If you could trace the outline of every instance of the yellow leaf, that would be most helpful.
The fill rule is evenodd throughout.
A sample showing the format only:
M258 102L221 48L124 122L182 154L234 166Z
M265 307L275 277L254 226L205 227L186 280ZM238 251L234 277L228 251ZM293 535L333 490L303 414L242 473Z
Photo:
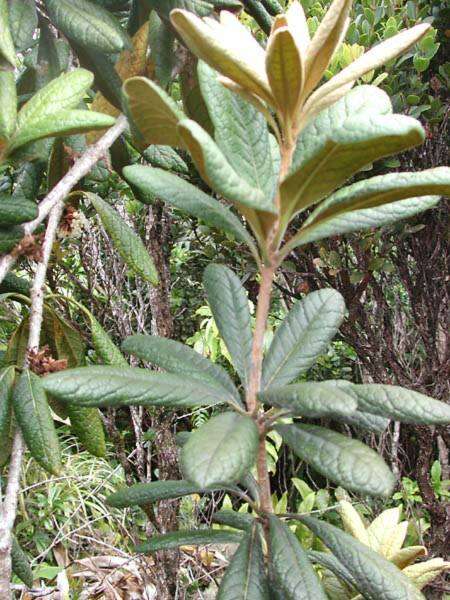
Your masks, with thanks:
M385 510L371 523L367 529L369 540L369 544L373 551L379 552L380 549L385 540L389 539L400 520L401 509L398 507Z
M130 77L144 74L146 70L148 41L148 22L145 22L132 38L132 49L123 51L114 67L123 81ZM99 91L96 95L92 104L92 109L98 112L110 115L116 117L120 114L119 110L108 102ZM96 142L103 134L105 130L92 132L87 135L87 141L91 144Z
M430 24L419 24L412 28L403 31L393 37L388 39L371 49L360 57L318 89L309 99L312 104L321 100L324 96L346 84L353 82L366 73L381 66L404 52L422 38L430 28Z
M314 94L308 99L303 108L301 117L303 126L310 120L319 113L342 98L346 94L350 91L354 85L354 80L332 91L321 98L315 99Z
M265 70L265 52L252 35L231 12L222 11L220 23L210 18L202 19L187 11L177 9L171 12L171 22L186 44L195 55L206 62L220 73L269 102L273 101Z
M306 18L302 5L296 0L294 0L286 12L286 17L288 26L295 39L295 40L301 51L302 59L306 58L307 49L310 42L310 36Z
M342 520L345 530L362 543L369 546L369 538L364 524L359 514L349 501L343 500L340 501L338 510Z
M314 89L321 79L330 62L331 58L342 41L349 23L348 16L353 0L334 0L331 5L319 26L313 38L309 44L306 61L306 72L305 95L307 95Z
M418 558L427 555L427 549L423 546L410 546L399 550L393 555L392 555L390 560L400 569L403 569L414 562Z
M304 77L304 66L301 59L300 51L289 29L287 28L280 28L270 37L267 49L266 62L266 70L272 93L276 101L279 112L283 115L284 121L292 122L297 111L301 94Z
M412 580L415 586L421 589L435 579L442 571L450 569L450 563L441 558L436 558L427 561L406 567L401 571Z
M408 526L408 521L403 521L390 531L388 536L387 534L383 539L381 545L379 549L379 553L389 560L401 549L405 540L407 532Z
M125 82L123 88L130 114L142 137L143 146L153 144L180 147L181 143L177 130L178 123L184 118L184 114L178 108L174 100L156 84L150 80L143 77L133 77Z

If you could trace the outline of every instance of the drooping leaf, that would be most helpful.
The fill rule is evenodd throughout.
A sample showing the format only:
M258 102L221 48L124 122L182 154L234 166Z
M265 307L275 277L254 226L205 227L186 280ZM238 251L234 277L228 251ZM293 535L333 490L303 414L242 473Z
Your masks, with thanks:
M104 329L93 315L90 315L90 322L92 342L95 350L105 365L115 366L119 367L123 366L128 367L128 363L109 335Z
M264 559L261 544L259 528L254 525L249 532L245 535L233 556L225 573L221 581L217 596L217 600L269 600L268 584L265 571Z
M13 41L10 30L8 0L0 0L0 56L3 56L13 67L17 67L17 59Z
M250 530L254 521L254 516L247 513L238 512L231 510L225 509L214 513L212 516L212 522L216 523L237 529L246 531Z
M158 275L153 261L139 236L135 233L117 212L106 202L97 195L90 193L86 193L86 195L93 205L99 215L103 225L108 233L111 237L117 250L125 262L132 271L155 285L158 283Z
M10 0L9 5L9 16L10 30L15 46L18 51L23 51L28 49L33 43L33 35L38 25L38 18L35 4L33 0Z
M276 212L271 198L267 198L260 189L249 183L233 169L221 150L211 137L195 122L188 119L183 119L178 126L178 132L181 139L189 151L196 166L205 182L216 192L234 203L267 212Z
M92 407L129 405L160 406L207 406L227 401L227 397L223 397L217 389L201 383L197 380L189 380L184 376L177 376L173 374L158 373L139 368L106 366L94 366L68 370L46 376L42 382L44 389L53 396L66 402Z
M6 367L0 370L0 440L5 441L9 438L11 426L12 406L12 397L15 374L15 368L11 365L10 367Z
M123 173L127 180L140 191L142 200L160 199L168 204L202 220L208 225L219 229L234 236L237 241L245 243L256 252L253 240L239 219L225 206L190 183L170 173L165 172L160 169L150 168L139 165L132 165L124 169Z
M30 296L31 285L29 280L24 277L17 277L14 273L8 272L0 284L0 293L15 293L26 296Z
M447 424L450 420L450 406L446 403L434 399L420 393L397 386L378 384L362 384L353 386L361 410L377 415L408 423L439 424Z
M178 107L175 101L161 88L153 82L143 77L133 77L125 82L123 90L127 109L142 138L143 147L153 144L181 147L181 143L177 129L178 123L184 118L184 114Z
M47 330L51 337L54 348L58 359L66 359L68 367L74 367L83 365L85 361L85 354L86 348L82 337L77 329L53 311L47 309L48 317L45 315Z
M74 40L83 46L96 51L108 53L118 53L130 45L127 35L113 15L105 9L86 0L45 0L45 4L49 16L53 24L69 38Z
M263 362L263 389L273 386L282 386L289 383L300 374L310 368L321 354L325 351L328 345L336 333L344 317L345 311L345 305L342 296L333 289L323 289L309 294L302 300L297 302L277 330L267 354Z
M194 379L198 379L210 386L219 388L221 395L229 395L231 403L240 403L238 392L227 372L221 366L214 363L204 357L191 348L179 342L162 337L142 335L136 335L127 338L122 345L123 350L168 372Z
M424 596L420 592L399 569L375 552L334 526L311 517L301 517L301 521L319 537L351 574L354 578L359 592L369 600L380 600L380 598L391 598L395 600L424 600Z
M18 225L10 226L6 228L0 228L0 254L7 253L11 251L22 239L24 235L24 231L22 227Z
M237 532L225 531L209 529L200 529L196 530L181 530L162 535L158 535L154 536L147 541L137 546L135 551L145 553L151 553L160 550L165 550L185 546L197 545L239 543L242 538L242 534Z
M407 149L421 143L424 138L424 131L419 122L409 117L389 114L392 110L388 96L378 88L373 86L358 86L335 104L323 111L303 130L298 140L290 173L281 185L281 197L283 218L286 222L296 213L303 210L316 203L338 187L356 172L378 159Z
M224 265L210 264L204 272L203 283L211 309L217 326L230 354L234 366L244 384L248 382L251 366L252 342L251 320L246 293L238 277Z
M86 450L95 457L106 457L106 444L102 421L98 408L88 408L80 406L67 405L67 412L70 419L72 433L76 436Z
M61 467L61 457L58 439L44 390L41 384L41 380L33 373L25 368L17 383L13 395L13 404L15 416L29 450L34 459L46 470L55 475L59 474Z
M276 515L270 515L269 520L270 558L270 569L271 575L285 600L326 600L326 595L317 577L305 551L296 537L287 526Z
M19 129L12 139L7 152L12 152L25 145L37 140L48 137L71 135L77 133L82 133L97 129L103 129L108 128L114 125L115 119L110 116L88 110L65 110L47 116L42 118L37 118L33 123Z
M202 487L231 484L240 480L252 467L255 461L259 438L258 430L253 420L249 417L232 412L226 412L213 417L191 435L181 451L181 463L182 471L186 479Z
M26 555L20 546L15 536L12 536L11 559L11 564L13 573L29 588L33 588L33 582L34 578L30 563Z
M23 197L31 201L35 201L40 186L42 174L44 168L42 164L29 163L25 163L18 169L12 196L15 197Z
M348 586L355 587L356 583L352 575L337 559L332 553L311 550L307 552L309 558L313 563L318 564L336 575L340 579L342 579Z
M144 158L154 167L168 171L172 171L184 175L189 174L189 167L179 154L174 149L169 146L151 145L143 153Z
M10 71L2 70L0 72L0 105L2 108L0 112L0 153L3 142L8 140L14 132L17 114L17 98L15 78L14 72Z
M0 193L0 226L6 227L27 222L36 218L38 214L38 207L36 203L23 198L14 197Z
M155 75L157 81L162 87L166 88L170 81L172 76L172 72L176 62L176 54L174 51L174 46L175 38L173 30L170 26L167 21L162 21L157 12L152 10L149 20L149 42L151 53L151 60L154 66Z
M265 392L259 394L260 400L271 405L289 410L293 415L314 418L318 418L324 416L345 416L353 414L357 407L357 402L346 394L341 392L333 385L329 385L325 382L304 382L281 387L272 387Z
M265 119L252 105L227 89L217 80L217 72L200 60L198 64L198 73L201 91L206 103L210 117L214 126L214 135L216 143L235 172L251 186L259 190L268 204L273 202L278 173L275 171L274 164L271 158L269 133Z
M162 500L182 497L187 495L203 493L206 491L212 492L215 488L205 490L187 481L179 480L175 481L167 480L161 480L148 483L141 483L119 490L107 498L107 503L111 506L118 508L124 508L134 506L140 506L153 503Z
M298 424L294 425L277 425L276 429L282 436L284 441L288 444L295 454L307 462L318 472L347 489L370 495L387 497L391 494L396 482L394 476L380 456L364 444L360 442L328 429L313 425Z
M169 20L171 11L177 9L183 9L196 14L202 17L210 14L213 10L213 3L205 0L152 0L152 6L164 20Z

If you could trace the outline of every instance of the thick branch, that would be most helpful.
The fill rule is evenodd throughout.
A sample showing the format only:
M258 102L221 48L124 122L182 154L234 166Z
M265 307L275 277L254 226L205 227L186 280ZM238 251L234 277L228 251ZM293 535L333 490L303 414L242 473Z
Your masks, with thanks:
M125 116L121 115L117 120L115 125L107 131L97 143L89 147L83 155L79 158L68 172L48 194L41 202L39 206L39 214L36 219L24 225L24 231L25 235L29 235L33 233L40 224L46 219L53 207L64 199L72 189L92 168L105 154L114 141L122 134L126 127L127 123ZM14 251L0 258L0 284L5 276L17 260L17 256Z

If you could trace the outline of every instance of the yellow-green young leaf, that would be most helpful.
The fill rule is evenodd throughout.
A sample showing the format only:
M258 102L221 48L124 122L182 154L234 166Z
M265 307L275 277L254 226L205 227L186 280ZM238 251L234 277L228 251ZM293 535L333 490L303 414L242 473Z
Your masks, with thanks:
M345 530L362 543L369 546L369 537L365 526L359 514L349 501L343 500L339 502L338 511L341 517Z
M86 197L91 201L101 220L103 225L108 233L111 237L117 250L125 262L132 271L155 285L158 283L158 275L153 261L139 236L128 226L120 215L107 203L98 196L91 193L85 193Z
M315 34L308 46L305 69L305 95L307 95L314 89L321 79L333 55L343 39L349 22L348 17L353 0L334 0L331 4L327 12Z
M104 129L112 126L115 122L115 118L88 110L65 110L43 117L38 117L33 122L21 127L12 138L7 150L10 154L19 148L29 143L43 138L69 135L77 133L82 133L97 129Z
M18 114L17 125L18 130L24 129L30 125L34 125L36 121L59 112L77 107L87 91L91 86L94 80L93 74L84 69L76 69L60 76L53 80L35 94L21 109Z
M244 537L233 556L225 573L221 581L217 596L217 600L269 600L269 590L265 570L264 558L261 546L261 540L259 528L256 524Z
M376 517L368 527L367 532L370 546L372 550L378 552L386 539L389 538L399 523L401 514L401 508L396 507L394 508L385 510Z
M194 121L185 119L178 125L178 132L184 144L189 151L194 162L202 177L211 188L221 195L238 205L243 205L262 211L274 213L275 209L271 198L267 197L260 189L251 185L236 172L227 160L218 146L210 136Z
M61 454L58 439L45 393L40 380L36 375L25 368L16 385L13 396L13 404L15 416L29 450L34 459L46 470L54 475L58 475L61 469Z
M13 573L29 588L33 588L33 573L28 558L20 546L15 536L12 536L11 559L11 565Z
M1 149L2 140L8 140L12 135L15 128L17 113L17 98L14 72L4 70L0 72L0 104L1 108L0 113L0 151Z
M327 597L317 577L305 551L297 538L289 528L276 515L270 515L269 520L270 546L270 570L273 578L284 600L325 600Z
M288 444L295 454L307 462L318 472L347 489L366 494L377 496L387 497L391 494L396 482L395 478L382 458L375 452L364 444L341 434L319 426L298 424L296 425L277 425L276 429L282 436L284 441Z
M118 22L109 11L87 0L44 0L50 18L54 25L68 37L83 46L96 51L115 54L120 52L131 44L128 37Z
M396 35L387 39L364 54L318 89L310 98L311 105L321 101L326 95L342 86L353 82L363 75L381 66L404 52L422 38L430 28L430 24L419 24Z
M18 63L14 45L10 30L8 2L7 0L0 0L0 55L4 57L13 67L16 67Z
M300 49L302 61L306 60L307 51L310 40L310 36L306 17L302 6L299 0L293 0L285 14L286 22L297 44Z
M408 528L409 524L408 521L402 521L388 533L387 532L382 541L379 551L380 554L389 560L401 549L406 538Z
M191 434L181 451L181 468L186 479L202 488L211 486L232 484L237 482L250 471L254 464L258 447L259 435L256 424L250 417L241 415L234 412L226 412L213 417L205 424Z
M249 30L233 15L225 11L221 13L221 22L211 19L203 20L193 14L183 10L174 10L171 14L171 22L191 51L199 58L203 60L220 73L269 102L274 103L265 71L265 54L263 49L253 37Z
M146 146L154 144L178 147L182 146L177 130L178 123L184 118L184 114L178 107L175 101L161 88L155 83L144 77L133 77L125 82L123 89L126 108L141 137L140 141Z
M319 537L340 562L348 570L355 580L358 591L368 600L390 599L395 600L425 600L423 595L403 573L388 561L338 528L329 524L311 517L301 517L300 520L305 523L308 528Z
M288 123L293 120L297 111L304 81L304 64L298 47L296 41L291 32L288 28L279 28L269 39L266 57L266 66L267 74L273 95L277 104L278 110L284 117L284 121Z
M450 563L445 561L441 558L437 558L427 561L406 567L403 572L414 584L417 588L421 589L430 583L444 571L450 570Z
M71 431L78 439L87 451L94 456L103 457L106 455L106 444L102 421L98 408L88 408L80 406L69 405L66 407L71 424Z
M395 564L399 569L403 569L413 563L419 558L427 555L427 549L423 546L408 546L410 547L403 548L397 551L391 558L391 562Z

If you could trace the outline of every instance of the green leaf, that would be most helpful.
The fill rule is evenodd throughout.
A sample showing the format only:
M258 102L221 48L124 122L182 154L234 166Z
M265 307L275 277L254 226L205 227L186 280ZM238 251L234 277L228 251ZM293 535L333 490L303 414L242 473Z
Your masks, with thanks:
M14 68L18 64L14 45L10 30L9 15L8 3L7 0L0 0L0 56L3 56Z
M128 226L122 218L109 204L93 193L84 193L92 203L100 218L107 232L111 237L117 250L124 261L132 271L151 283L158 285L158 274L152 259L139 236Z
M141 544L136 547L137 553L151 553L160 550L166 550L188 545L197 545L239 543L242 539L242 534L236 532L206 529L201 529L197 530L180 530L167 534L154 536L146 542Z
M258 430L253 420L249 417L232 412L227 412L215 416L193 433L183 447L181 453L181 468L186 479L202 487L231 484L239 481L252 467L255 462L259 438Z
M303 459L317 471L346 489L370 495L388 497L392 492L396 482L395 478L381 457L363 443L322 427L311 425L297 424L295 425L277 425L276 430L283 436L283 441L287 443L296 455Z
M169 20L171 11L175 9L183 9L194 13L202 17L211 14L213 10L213 2L209 2L205 0L151 0L152 8L154 8L163 19Z
M184 115L175 102L166 92L155 83L144 77L133 77L124 82L123 91L127 110L141 137L140 141L146 146L153 144L180 147L182 144L177 129L177 124L184 119Z
M88 110L66 110L41 118L38 117L33 123L19 129L12 139L7 152L12 152L25 145L42 138L58 136L63 136L108 128L115 124L115 119L107 115Z
M270 567L271 575L285 600L326 600L326 595L317 577L305 551L296 537L284 523L276 515L270 515L269 520L270 552Z
M175 36L173 30L167 22L163 21L155 11L151 11L149 21L149 44L151 51L151 59L155 68L156 79L161 86L165 88L170 83L174 67L176 63L176 53L174 49Z
M187 119L183 119L178 126L178 133L182 141L188 150L199 172L206 183L216 192L232 202L260 210L275 213L276 210L271 198L267 198L260 189L249 183L239 174L232 167L221 150L208 133L194 121Z
M263 363L263 388L274 386L282 386L289 383L312 366L320 355L327 349L328 345L336 333L343 320L345 312L345 304L343 298L337 291L330 289L323 289L308 294L302 301L297 301L275 333L273 340Z
M68 370L46 376L42 382L43 387L49 394L66 402L93 407L138 405L149 406L188 407L204 405L208 406L227 401L227 397L223 397L217 389L201 383L197 380L189 380L184 376L177 376L173 374L158 373L139 368L106 366L94 366L89 368L84 367Z
M172 174L165 172L160 169L155 169L139 165L133 165L125 168L123 172L126 179L142 193L141 200L148 202L159 199L176 208L201 220L210 226L230 234L239 242L243 242L256 252L253 240L239 219L225 206L190 183Z
M319 537L354 578L359 592L369 600L391 599L396 600L424 600L424 597L408 578L396 567L377 553L334 526L311 517L302 517L300 520Z
M351 574L337 559L333 554L326 552L322 552L311 550L307 554L312 563L317 564L330 571L340 579L352 587L356 587L356 582Z
M23 106L19 112L17 122L17 127L19 131L29 127L33 127L36 121L63 111L76 108L83 98L86 92L91 86L93 82L93 76L89 71L80 68L60 76L53 80L40 90Z
M357 210L330 219L302 230L290 240L282 250L283 255L287 255L293 249L298 246L321 240L325 238L389 225L398 221L412 217L435 206L440 200L440 196L426 196L419 198L412 198L388 204L373 208Z
M80 406L69 405L66 407L71 424L71 431L78 439L87 451L94 456L99 457L106 457L106 444L102 421L98 408L88 408Z
M7 367L0 370L0 439L2 442L8 438L10 434L11 425L12 403L12 396L15 374L15 369L13 366Z
M169 146L155 145L151 145L144 151L143 156L152 166L169 171L173 171L180 174L185 175L189 175L189 168L187 164L175 150Z
M17 98L15 78L14 72L4 70L0 70L0 105L2 109L0 112L0 149L2 144L2 140L8 140L12 135L15 128L17 113Z
M34 0L10 0L9 5L9 16L10 30L16 49L23 52L32 46L34 40L33 35L38 25L38 18Z
M20 294L24 296L30 296L31 284L29 280L23 277L17 277L14 273L8 272L0 284L0 293L15 293Z
M185 375L189 378L200 380L212 387L219 388L221 395L228 395L231 403L240 404L239 394L234 384L225 369L207 359L191 348L179 342L158 336L136 335L127 338L122 345L123 350L170 373L174 373L181 376Z
M92 342L97 355L101 358L104 364L119 367L123 366L128 367L128 363L118 348L114 343L109 335L103 328L94 316L90 314L90 322Z
M29 588L33 588L33 574L30 563L26 555L20 546L15 536L12 536L11 559L11 563L13 573Z
M266 578L264 558L261 546L260 532L258 526L253 526L249 532L245 535L233 556L221 581L217 596L217 600L269 600L268 582Z
M130 42L125 32L121 27L119 22L106 10L86 0L45 0L45 4L49 17L54 25L69 38L74 40L84 47L100 52L116 54L130 47Z
M424 139L424 131L419 122L410 117L389 114L392 110L388 96L377 87L361 85L357 87L340 100L319 114L303 131L298 140L290 173L281 185L281 195L283 222L287 223L293 215L316 203L342 184L351 176L364 167L385 156L400 152L421 143Z
M187 481L179 480L174 481L168 480L162 480L149 483L140 483L120 490L111 495L107 499L108 505L118 508L123 508L135 506L142 506L162 500L177 498L182 497L187 495L203 493L206 491L213 492L216 488L205 490Z
M248 381L251 367L252 339L251 320L247 295L239 279L230 269L223 265L210 264L204 272L203 283L215 322L230 354L234 367L245 385Z
M35 201L41 182L42 174L44 167L42 164L29 163L25 163L17 170L17 176L13 192L13 197L23 197L29 199L27 200Z
M240 530L246 531L250 530L255 519L254 516L247 513L238 512L231 510L221 510L214 513L211 518L212 522L234 528Z
M11 250L21 241L24 235L24 231L22 227L17 225L15 226L10 226L6 228L0 228L0 254L9 252Z
M38 214L38 208L36 203L23 198L13 197L6 194L0 194L0 226L5 227L30 221L36 218Z
M434 399L420 393L397 386L380 384L363 384L351 386L356 395L360 409L366 412L406 423L439 424L444 425L450 423L450 406L446 403Z
M58 439L41 380L33 373L26 368L19 379L14 391L13 402L15 416L23 435L25 442L33 457L44 469L53 474L58 475L61 469L61 457Z
M265 204L271 206L273 202L278 175L271 157L270 140L266 121L263 115L250 104L224 87L217 78L218 73L201 60L198 64L198 73L201 91L207 105L209 114L214 126L215 138L216 143L235 172L250 186L260 191L265 199Z
M356 400L341 392L333 385L329 385L325 382L304 382L281 387L272 387L267 391L259 394L260 400L271 405L289 410L293 415L311 418L317 418L325 416L345 416L353 414L358 405Z

